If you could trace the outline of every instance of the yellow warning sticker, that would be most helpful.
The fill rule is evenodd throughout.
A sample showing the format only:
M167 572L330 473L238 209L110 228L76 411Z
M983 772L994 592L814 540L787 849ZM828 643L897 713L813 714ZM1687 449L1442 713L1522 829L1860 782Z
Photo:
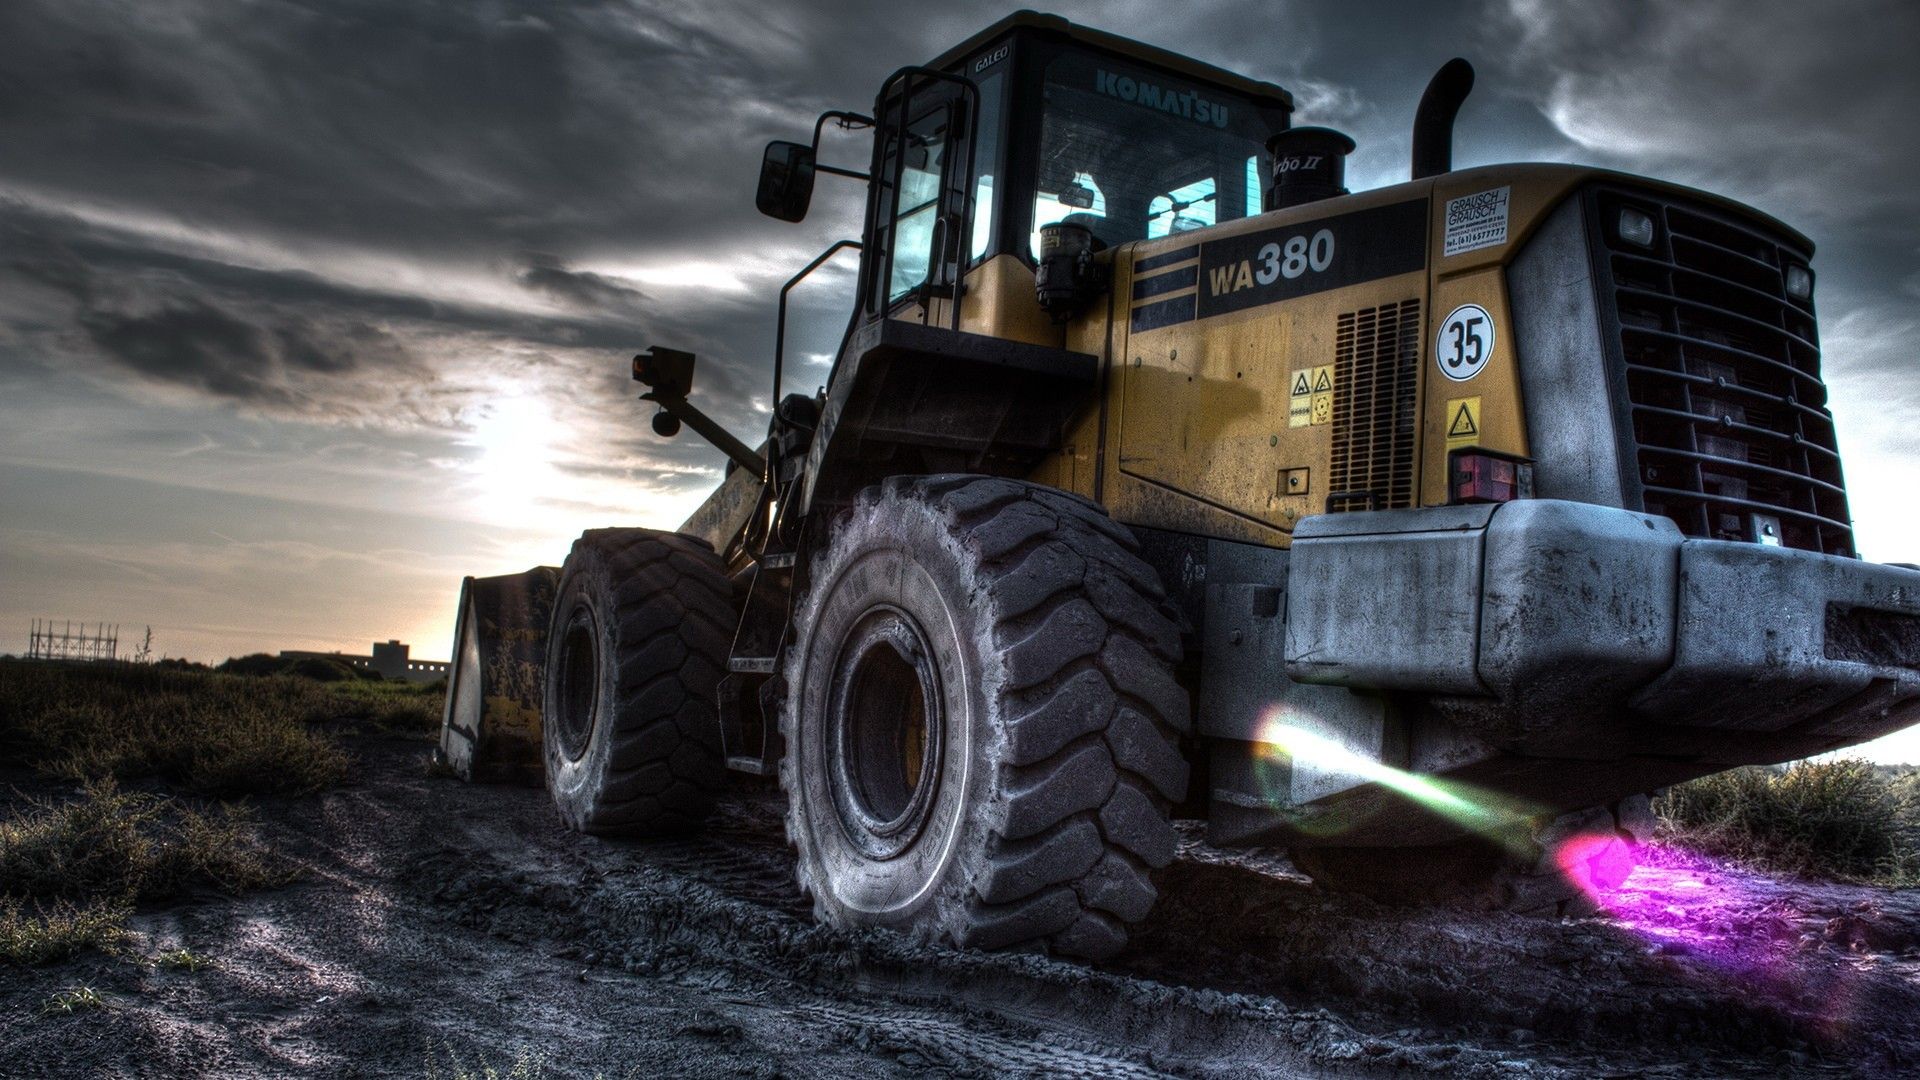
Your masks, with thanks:
M1334 386L1332 365L1323 365L1312 368L1312 387L1310 413L1310 423L1315 426L1328 424L1331 420Z
M1447 429L1445 438L1449 446L1478 444L1481 433L1481 397L1472 397L1449 399L1446 404Z
M1308 427L1312 422L1312 389L1314 369L1301 369L1292 371L1290 381L1289 428Z

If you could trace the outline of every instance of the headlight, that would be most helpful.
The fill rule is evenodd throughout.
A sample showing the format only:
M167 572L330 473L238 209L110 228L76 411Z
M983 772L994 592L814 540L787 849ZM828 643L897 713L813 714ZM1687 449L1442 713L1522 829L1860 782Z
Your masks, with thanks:
M1642 247L1652 248L1655 237L1655 228L1653 218L1645 212L1631 208L1623 208L1620 212L1617 225L1619 237L1626 241Z

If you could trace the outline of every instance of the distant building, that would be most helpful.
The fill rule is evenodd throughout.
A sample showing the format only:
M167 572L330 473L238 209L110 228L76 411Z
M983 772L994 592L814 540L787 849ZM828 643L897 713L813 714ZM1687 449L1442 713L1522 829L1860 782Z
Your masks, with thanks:
M416 682L430 682L448 675L451 664L446 662L415 660L409 658L410 646L395 639L371 644L371 655L363 655L297 650L282 650L279 657L291 659L314 658L333 660L356 668L372 670L387 678L400 679Z

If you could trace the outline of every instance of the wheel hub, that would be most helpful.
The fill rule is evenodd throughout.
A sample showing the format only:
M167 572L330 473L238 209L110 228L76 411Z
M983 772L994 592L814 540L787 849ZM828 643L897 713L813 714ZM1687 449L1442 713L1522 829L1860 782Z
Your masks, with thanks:
M847 638L834 666L827 705L826 743L832 765L829 772L834 804L846 835L863 854L874 859L889 859L904 853L925 830L939 785L944 723L940 682L923 632L909 615L897 608L883 605L863 615Z
M544 721L553 726L558 737L558 745L568 760L576 761L584 757L595 725L600 677L598 658L598 630L592 611L582 604L573 612L562 635L558 658L558 691L556 695L557 713Z

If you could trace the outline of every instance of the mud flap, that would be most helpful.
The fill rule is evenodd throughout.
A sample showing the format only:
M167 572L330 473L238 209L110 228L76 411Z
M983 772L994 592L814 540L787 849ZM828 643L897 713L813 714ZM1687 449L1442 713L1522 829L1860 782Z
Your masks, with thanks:
M543 783L541 712L548 628L559 572L555 567L536 567L520 574L464 579L459 597L451 670L437 759L462 779L539 786Z

